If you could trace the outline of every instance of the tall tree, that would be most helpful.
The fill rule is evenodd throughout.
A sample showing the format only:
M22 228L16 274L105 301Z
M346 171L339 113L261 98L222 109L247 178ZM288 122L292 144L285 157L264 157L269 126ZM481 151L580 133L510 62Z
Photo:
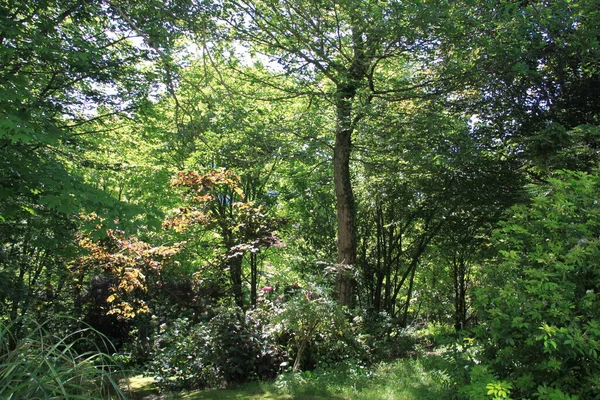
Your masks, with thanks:
M352 137L358 123L366 114L373 97L401 100L424 94L421 90L428 82L426 74L407 68L408 64L422 64L426 58L421 56L433 47L426 22L430 9L417 2L392 2L348 0L306 0L302 1L280 0L233 0L226 2L225 15L235 38L243 43L252 54L263 54L282 68L287 75L295 77L299 84L293 88L281 88L291 96L321 96L334 108L334 123L333 164L337 217L338 272L336 282L339 303L347 305L352 303L354 281L352 277L352 269L356 262L356 220L355 201L351 179L350 161L352 148ZM404 69L402 73L390 72L397 68ZM264 83L275 85L272 81Z

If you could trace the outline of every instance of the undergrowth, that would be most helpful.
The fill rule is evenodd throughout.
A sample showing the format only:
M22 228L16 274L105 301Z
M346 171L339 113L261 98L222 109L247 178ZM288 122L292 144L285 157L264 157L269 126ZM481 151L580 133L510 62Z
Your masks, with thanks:
M15 337L13 330L14 324L0 324L0 399L126 399L118 384L118 369L115 360L106 352L110 347L106 338L92 328L80 328L71 333L61 335L49 332L43 324L33 324L33 328L21 337Z

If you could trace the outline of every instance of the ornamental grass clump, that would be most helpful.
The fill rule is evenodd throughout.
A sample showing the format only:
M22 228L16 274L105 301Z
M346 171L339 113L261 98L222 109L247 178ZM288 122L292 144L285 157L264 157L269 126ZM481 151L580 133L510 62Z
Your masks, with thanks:
M64 335L53 334L46 330L43 324L36 324L24 337L15 337L14 332L15 324L0 324L0 399L125 399L125 396L119 387L117 379L119 372L118 366L114 359L105 352L111 348L108 340L92 328L83 328ZM106 349L100 348L98 342L105 344Z

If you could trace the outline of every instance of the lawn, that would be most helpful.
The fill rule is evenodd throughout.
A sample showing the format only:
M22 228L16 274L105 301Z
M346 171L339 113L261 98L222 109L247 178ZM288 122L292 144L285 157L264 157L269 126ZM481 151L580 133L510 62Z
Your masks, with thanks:
M260 399L283 400L292 399L309 400L329 399L336 400L348 399L357 400L413 400L441 399L450 397L449 379L441 366L445 363L439 356L431 355L424 358L411 358L378 364L369 368L346 365L341 365L325 370L318 370L314 372L289 373L281 375L275 382L253 382L222 390L205 390L175 393L159 394L158 389L154 384L152 378L140 376L130 377L130 399L156 400L184 399L191 400L218 399L245 399L256 400Z

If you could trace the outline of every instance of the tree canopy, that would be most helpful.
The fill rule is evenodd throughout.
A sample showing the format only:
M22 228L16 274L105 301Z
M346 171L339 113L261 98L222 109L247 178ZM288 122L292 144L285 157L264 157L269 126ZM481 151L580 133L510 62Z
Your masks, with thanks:
M457 397L588 398L598 389L598 280L595 225L600 139L600 11L596 0L453 2L421 0L255 0L93 1L47 0L28 2L5 0L0 5L0 326L10 327L11 340L0 351L0 360L47 320L51 331L70 333L70 322L54 316L68 315L79 328L86 322L114 342L117 350L158 374L162 386L201 387L274 377L289 365L296 372L352 360L364 366L377 360L386 345L396 350L417 326L448 326L457 341L453 346L455 362L468 368L450 373Z

